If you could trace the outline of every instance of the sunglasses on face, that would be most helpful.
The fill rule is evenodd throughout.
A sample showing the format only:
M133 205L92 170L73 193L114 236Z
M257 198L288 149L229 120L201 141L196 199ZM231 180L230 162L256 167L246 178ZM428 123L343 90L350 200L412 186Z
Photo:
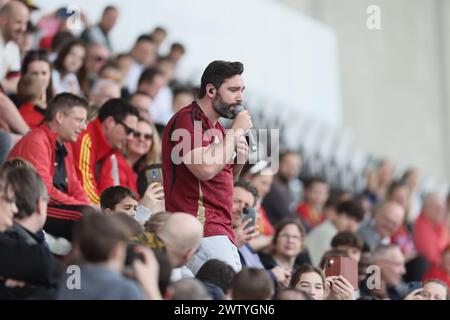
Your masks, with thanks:
M95 56L94 59L96 62L102 62L107 60L107 58L102 56Z
M133 131L135 132L133 134L134 138L138 138L143 137L146 139L144 140L151 140L153 136L153 134L145 134L141 132L137 131Z
M133 134L134 136L135 130L132 128L131 128L124 123L123 121L117 120L115 121L120 124L124 127L124 128L126 132L127 136L131 134Z

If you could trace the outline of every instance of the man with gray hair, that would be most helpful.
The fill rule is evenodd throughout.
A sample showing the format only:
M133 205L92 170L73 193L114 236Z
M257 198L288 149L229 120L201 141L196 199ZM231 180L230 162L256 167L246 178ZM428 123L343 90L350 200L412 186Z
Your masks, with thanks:
M375 249L378 245L390 243L390 237L400 228L404 221L405 213L404 208L395 202L390 201L383 204L376 212L374 218L368 221L365 225L360 228L358 232L371 251Z
M374 272L368 275L368 276L361 286L361 296L368 295L375 296L382 299L401 300L407 295L407 287L402 278L406 272L405 265L405 259L399 247L396 245L388 244L390 245L380 245L373 251L372 258L372 263L378 267Z
M106 79L100 79L95 82L90 94L90 101L91 105L88 111L88 120L91 120L96 117L101 106L107 101L111 99L120 98L121 96L121 89L120 85L116 82L112 80Z

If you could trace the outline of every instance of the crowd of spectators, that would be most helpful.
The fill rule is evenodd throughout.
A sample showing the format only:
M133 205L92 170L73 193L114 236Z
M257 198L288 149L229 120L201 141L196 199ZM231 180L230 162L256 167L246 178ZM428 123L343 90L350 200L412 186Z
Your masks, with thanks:
M201 251L208 236L204 222L180 204L189 193L177 195L177 207L167 202L167 188L147 175L164 167L162 155L162 138L174 116L186 111L185 107L215 90L199 93L197 88L177 80L177 67L186 51L182 43L167 44L168 30L160 26L138 36L129 52L115 52L109 34L119 19L128 19L114 6L106 6L98 23L92 24L82 15L87 28L77 37L65 23L70 16L65 7L45 15L34 25L30 21L30 11L40 10L26 1L0 1L0 299L160 299L345 300L370 299L447 300L450 281L450 198L437 193L420 194L417 187L420 177L418 170L410 169L397 178L391 161L384 159L369 173L367 189L359 195L332 188L325 177L312 176L301 180L302 155L294 150L284 150L279 154L279 172L272 172L269 163L263 160L254 165L246 164L235 180L230 194L214 189L216 202L232 203L230 243L236 246L240 262L233 265L218 257L231 249L222 242L215 242L213 249L218 255ZM344 273L329 275L326 266L332 258L341 258L354 266L356 285ZM256 212L255 224L243 215L249 208ZM81 277L75 281L68 269Z

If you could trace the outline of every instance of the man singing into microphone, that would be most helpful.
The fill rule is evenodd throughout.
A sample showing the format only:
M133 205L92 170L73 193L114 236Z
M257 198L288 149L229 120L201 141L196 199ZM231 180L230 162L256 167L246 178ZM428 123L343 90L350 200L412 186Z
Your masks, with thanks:
M163 176L166 210L172 212L180 211L189 213L197 217L204 226L204 235L199 250L186 265L195 275L204 262L210 259L219 259L227 263L237 271L241 269L239 254L235 245L231 214L233 201L233 180L238 177L248 155L248 146L243 134L253 127L249 111L237 109L243 102L244 83L242 78L243 64L239 62L213 61L207 67L202 75L198 100L178 111L171 119L165 128L162 143ZM234 119L230 130L226 131L219 121L220 117ZM233 164L233 159L237 154L238 164Z

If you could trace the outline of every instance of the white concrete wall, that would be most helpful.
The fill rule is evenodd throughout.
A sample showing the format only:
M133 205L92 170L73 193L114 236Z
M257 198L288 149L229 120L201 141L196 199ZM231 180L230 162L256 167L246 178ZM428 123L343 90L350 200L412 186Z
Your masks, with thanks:
M449 104L450 46L449 35L450 1L430 0L277 0L282 3L327 24L335 30L338 38L340 75L342 92L343 120L344 125L352 130L356 143L363 148L380 156L386 156L403 166L414 165L437 178L450 178L449 137ZM382 29L377 32L366 29L367 7L373 4L381 7Z

